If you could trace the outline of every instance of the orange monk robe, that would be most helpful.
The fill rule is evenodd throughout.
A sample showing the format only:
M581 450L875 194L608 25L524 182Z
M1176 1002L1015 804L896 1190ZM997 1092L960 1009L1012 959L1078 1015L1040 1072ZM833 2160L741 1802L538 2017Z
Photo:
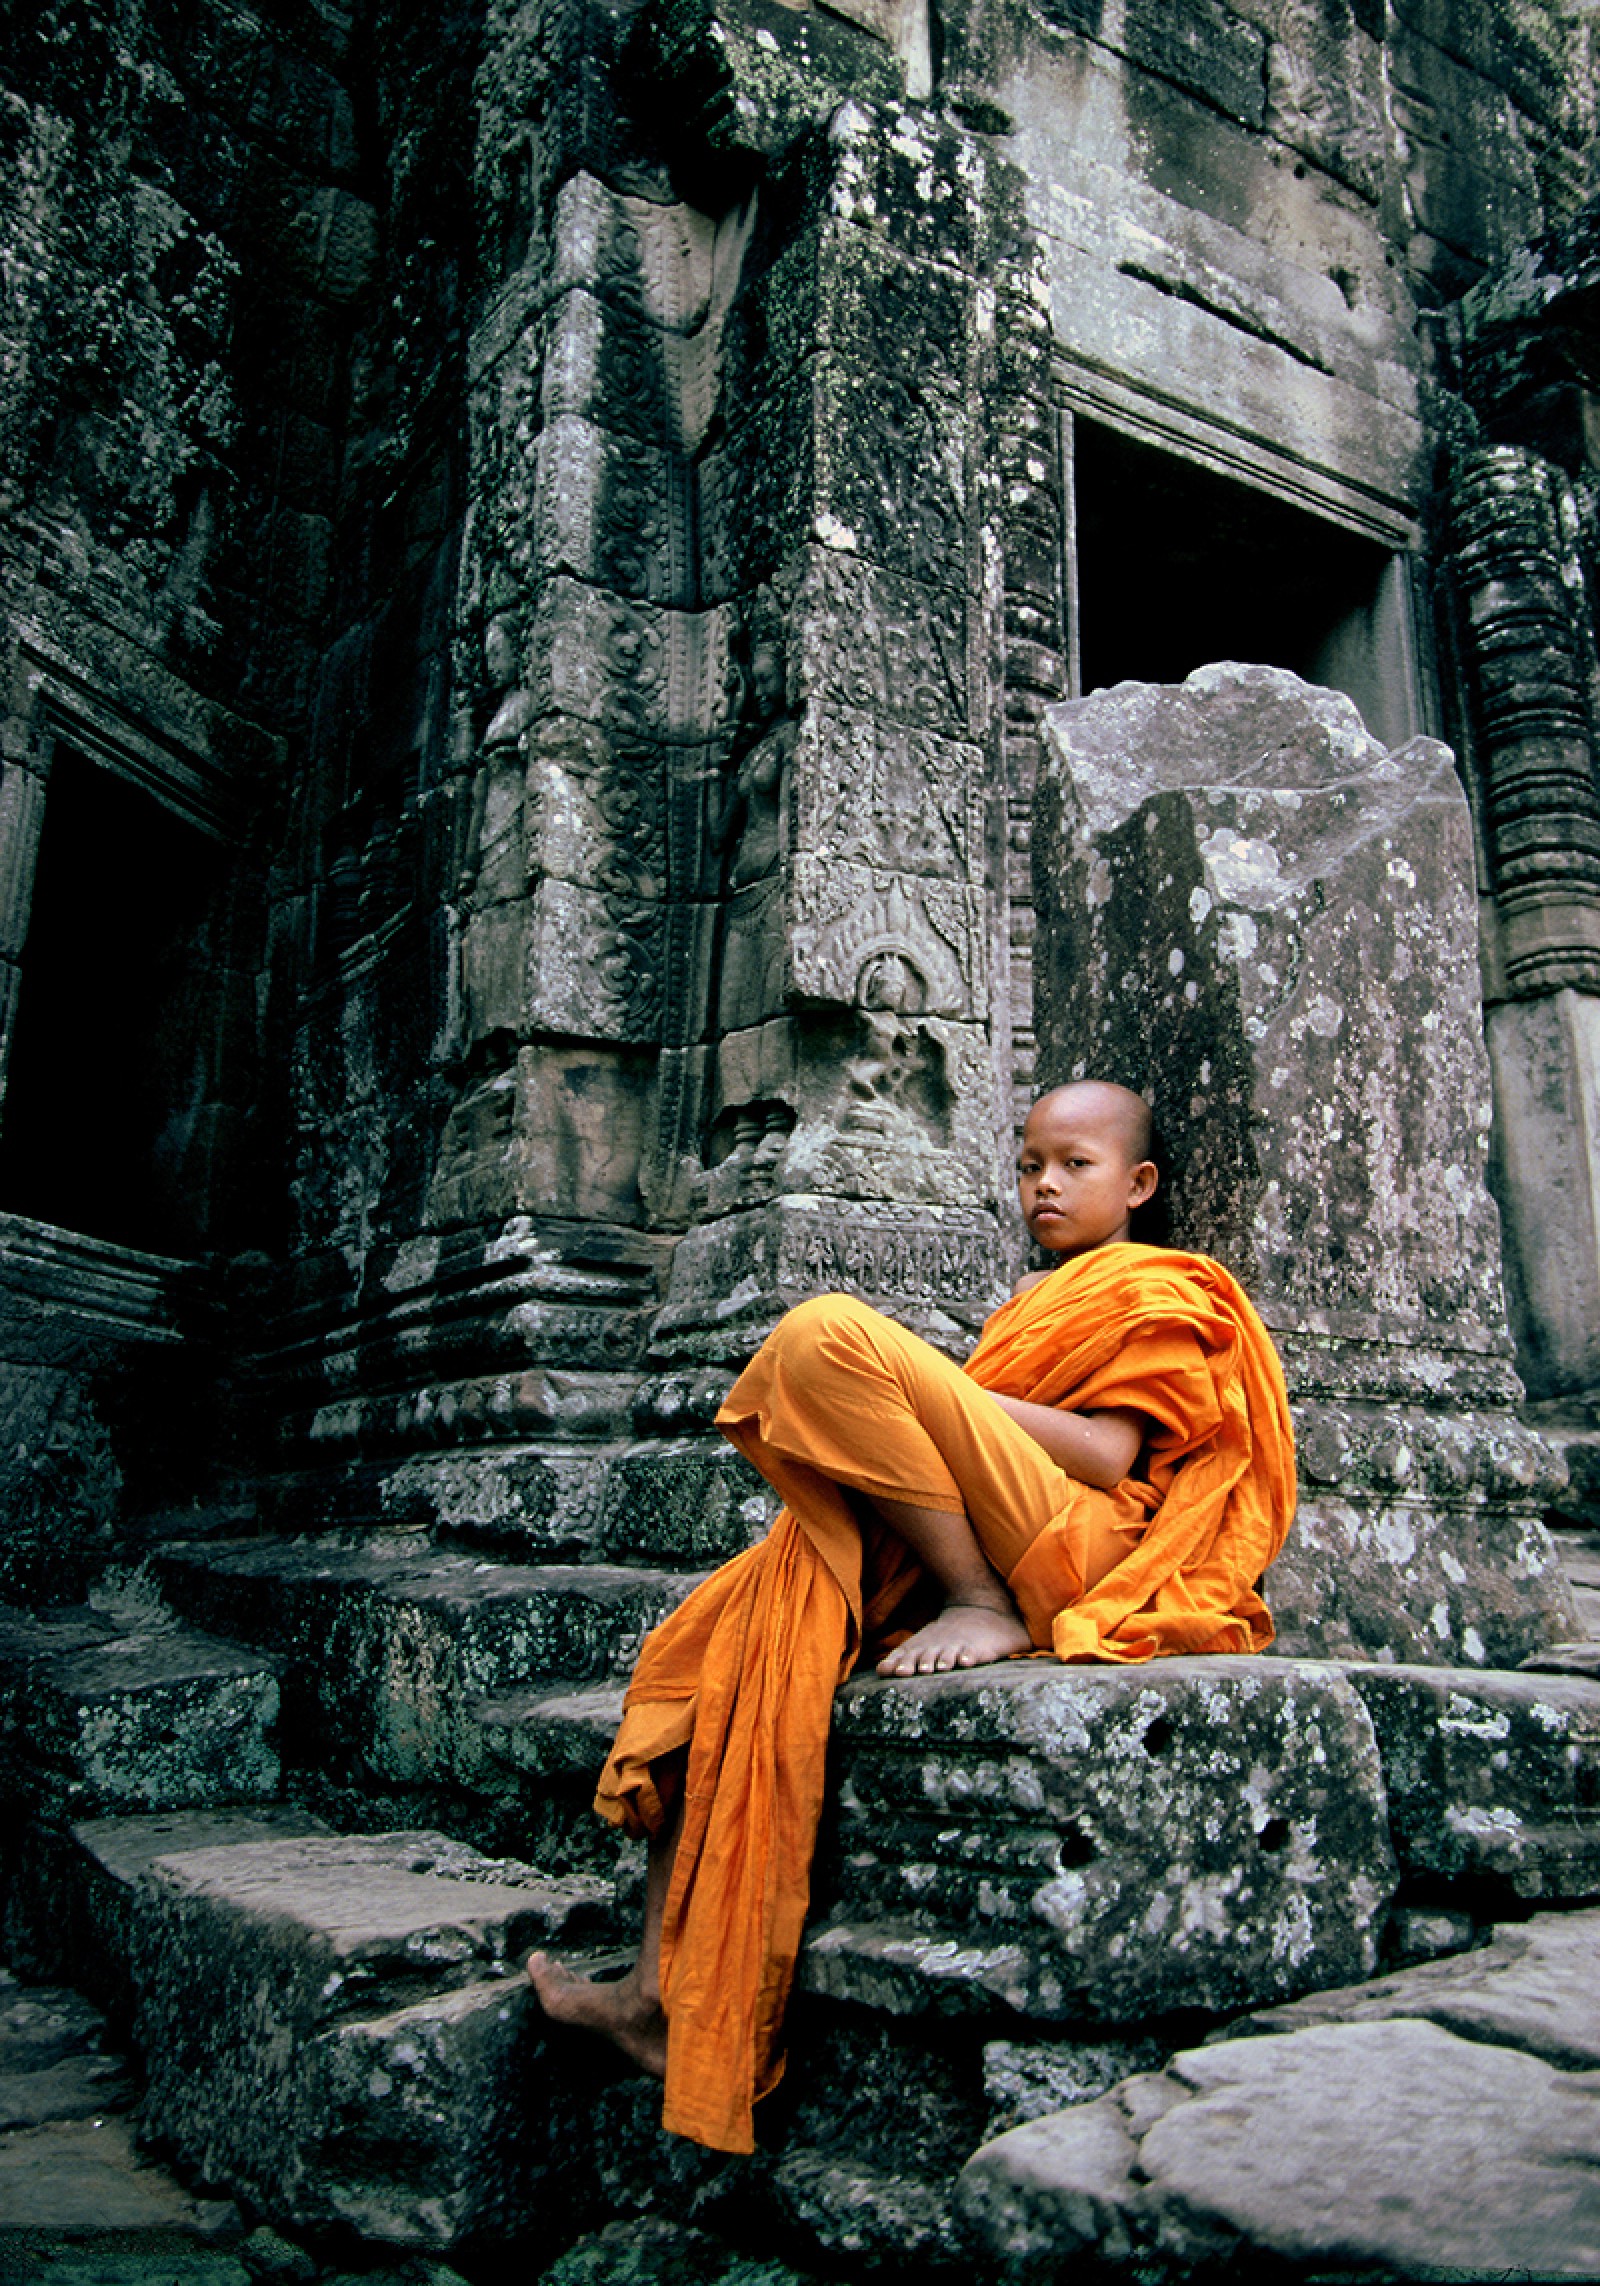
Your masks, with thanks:
M596 1800L601 1815L637 1834L661 1832L671 1812L657 1792L654 1765L687 1745L682 1823L667 1901L660 1962L669 2035L663 2125L719 2150L752 2150L752 2104L781 2074L780 2029L805 1917L834 1689L922 1584L918 1566L893 1534L868 1526L840 1484L968 1513L1012 1589L1035 1643L1066 1660L1139 1661L1162 1653L1261 1650L1273 1632L1255 1583L1281 1544L1293 1512L1293 1447L1281 1369L1258 1317L1230 1275L1206 1258L1118 1242L1072 1260L996 1312L963 1370L856 1302L829 1296L791 1313L730 1394L718 1422L786 1500L767 1539L714 1574L646 1641ZM1067 1479L980 1389L1077 1410L1134 1407L1153 1423L1138 1477L1105 1494ZM1126 1553L1085 1592L1082 1557L1092 1508L1126 1539ZM933 1452L922 1422L937 1415L942 1450Z

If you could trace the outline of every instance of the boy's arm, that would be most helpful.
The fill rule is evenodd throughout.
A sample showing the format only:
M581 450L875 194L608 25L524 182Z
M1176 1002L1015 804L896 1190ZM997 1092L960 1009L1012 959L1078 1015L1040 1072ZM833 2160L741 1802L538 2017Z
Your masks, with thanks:
M1058 1468L1078 1481L1111 1491L1131 1473L1151 1425L1144 1414L1129 1407L1080 1412L1034 1403L991 1392L995 1400L1041 1447Z

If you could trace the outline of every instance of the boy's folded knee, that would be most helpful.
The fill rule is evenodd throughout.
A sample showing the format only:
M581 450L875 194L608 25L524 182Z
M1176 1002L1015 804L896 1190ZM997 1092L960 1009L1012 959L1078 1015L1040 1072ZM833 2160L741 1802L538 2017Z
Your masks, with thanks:
M790 1308L770 1339L788 1349L813 1347L830 1335L871 1324L880 1314L856 1297L841 1293L826 1293L808 1299Z

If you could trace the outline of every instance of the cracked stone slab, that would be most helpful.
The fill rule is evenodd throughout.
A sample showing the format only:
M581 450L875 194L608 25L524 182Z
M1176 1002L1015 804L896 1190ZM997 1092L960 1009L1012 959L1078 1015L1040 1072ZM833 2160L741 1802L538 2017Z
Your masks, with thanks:
M1431 2280L1508 2276L1578 2282L1600 2273L1600 2073L1563 2074L1536 2057L1461 2040L1431 2023L1389 2021L1328 2026L1179 2053L1161 2074L1139 2076L1091 2103L1019 2126L977 2152L958 2178L957 2204L998 2279L1037 2282L1071 2276L1077 2262L1095 2261L1096 2273L1158 2280L1268 2256L1302 2271Z
M1565 2071L1600 2071L1600 1911L1539 1915L1523 1925L1502 1927L1488 1945L1352 1987L1314 1994L1286 2005L1252 2014L1230 2028L1230 2036L1288 2032L1316 2025L1411 2018L1428 2020L1467 2039L1522 2049Z
M1600 1895L1600 1682L1547 1673L1352 1665L1345 1671L1375 1724L1389 1798L1391 1831L1401 1864L1410 1875L1497 1876L1527 1900L1569 1901Z
M1067 1668L1036 1662L900 1681L852 1683L838 1697L832 1734L840 1772L835 1840L817 1881L827 1911L806 1945L805 1975L812 1987L903 2009L949 2006L959 1984L974 1977L1008 2006L1033 2018L1122 2024L1194 2007L1223 2012L1370 1974L1396 1878L1371 1717L1341 1669L1312 1662L1188 1658L1137 1668Z

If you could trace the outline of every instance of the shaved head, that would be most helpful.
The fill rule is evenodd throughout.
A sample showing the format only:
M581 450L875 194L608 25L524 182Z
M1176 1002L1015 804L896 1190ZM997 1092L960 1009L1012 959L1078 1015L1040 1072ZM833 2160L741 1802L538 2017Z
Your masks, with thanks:
M1109 1135L1114 1135L1130 1166L1151 1158L1154 1144L1154 1126L1151 1108L1142 1096L1116 1083L1084 1079L1049 1090L1037 1100L1029 1114L1047 1106L1050 1112L1089 1122Z

